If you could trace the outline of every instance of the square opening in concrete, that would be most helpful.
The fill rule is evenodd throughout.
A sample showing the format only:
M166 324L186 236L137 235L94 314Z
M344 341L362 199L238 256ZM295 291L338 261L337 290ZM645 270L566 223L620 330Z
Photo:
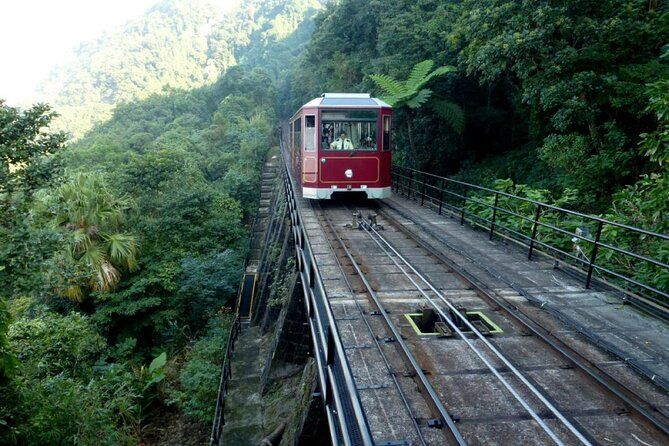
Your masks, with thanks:
M430 336L453 337L456 333L449 324L442 320L438 314L432 309L426 308L420 312L404 314L409 323L416 333L421 336ZM467 311L464 309L459 309L460 313L466 315L467 320L483 335L490 335L503 332L503 330L481 311ZM471 333L471 330L458 315L449 309L448 313L450 320L464 333Z

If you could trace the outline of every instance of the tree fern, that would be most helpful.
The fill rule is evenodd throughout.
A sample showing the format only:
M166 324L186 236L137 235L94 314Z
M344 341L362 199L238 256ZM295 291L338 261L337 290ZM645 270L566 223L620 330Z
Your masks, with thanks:
M414 109L418 108L428 101L432 94L432 90L428 89L422 89L408 101L406 101L406 105L410 108Z
M425 80L428 76L434 64L433 60L425 60L415 65L412 70L406 82L407 89L418 90L425 82Z
M406 81L400 81L387 75L379 74L369 76L387 96L381 98L395 108L404 107L409 109L406 117L407 133L412 154L415 150L412 132L413 110L418 109L429 101L432 95L432 90L423 87L433 79L455 70L452 66L443 66L431 71L434 65L433 60L425 60L416 64L411 71ZM461 117L454 108L445 107L444 114L455 130L464 127Z
M455 70L455 68L450 66L443 66L431 71L435 63L431 60L425 60L415 65L406 81L400 81L388 75L382 74L378 74L370 75L370 79L372 79L382 91L384 95L382 99L392 106L397 107L407 106L413 109L420 107L430 99L432 90L421 88L431 80L442 75Z
M464 112L460 106L453 102L444 100L433 101L431 105L432 109L443 119L448 123L455 132L460 133L464 132L465 120L465 116Z
M434 78L439 77L445 74L453 72L456 70L455 67L449 66L443 66L436 69L427 75L417 88L420 88Z
M370 77L383 91L385 95L392 96L399 96L406 93L406 89L403 83L395 79L390 76L381 74L382 75L371 75Z

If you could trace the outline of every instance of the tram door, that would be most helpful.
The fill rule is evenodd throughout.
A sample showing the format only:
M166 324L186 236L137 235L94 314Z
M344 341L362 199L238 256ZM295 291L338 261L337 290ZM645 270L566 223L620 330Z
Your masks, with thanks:
M307 112L304 116L304 151L302 175L303 184L305 183L315 188L318 176L318 149L317 151L318 135L316 121L316 114Z
M381 113L381 125L380 140L381 140L379 156L380 168L380 182L384 185L391 185L392 169L392 110L388 109L384 109Z

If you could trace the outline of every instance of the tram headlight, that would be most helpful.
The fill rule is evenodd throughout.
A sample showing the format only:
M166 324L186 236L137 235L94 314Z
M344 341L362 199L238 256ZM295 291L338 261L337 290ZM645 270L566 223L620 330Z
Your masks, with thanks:
M345 172L345 177L349 179L353 177L353 171L351 169L347 169Z

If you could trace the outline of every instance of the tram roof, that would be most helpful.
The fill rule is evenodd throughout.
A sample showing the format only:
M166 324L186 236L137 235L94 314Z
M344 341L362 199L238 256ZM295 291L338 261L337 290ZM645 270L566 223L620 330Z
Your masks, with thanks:
M320 97L314 99L303 105L303 107L367 107L376 108L392 106L377 98L373 98L367 93L325 93Z

